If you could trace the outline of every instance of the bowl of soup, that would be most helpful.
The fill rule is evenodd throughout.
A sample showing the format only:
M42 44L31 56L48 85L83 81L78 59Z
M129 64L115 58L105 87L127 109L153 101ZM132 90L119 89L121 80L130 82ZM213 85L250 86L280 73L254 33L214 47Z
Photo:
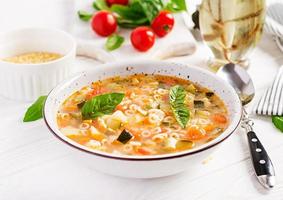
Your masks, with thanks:
M51 132L64 143L72 147L77 158L96 169L109 174L126 177L143 178L149 178L167 176L187 170L193 171L224 141L236 130L241 119L241 103L234 89L214 74L206 70L179 63L154 61L133 61L131 62L122 62L98 66L93 70L81 73L63 82L51 91L47 98L44 108L44 119Z

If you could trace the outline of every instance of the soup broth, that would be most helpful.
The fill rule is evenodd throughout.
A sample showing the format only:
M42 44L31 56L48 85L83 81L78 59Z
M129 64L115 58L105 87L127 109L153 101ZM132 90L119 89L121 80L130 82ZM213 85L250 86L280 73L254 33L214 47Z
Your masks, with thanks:
M123 155L154 155L165 154L182 151L194 148L206 143L216 138L227 128L229 121L227 110L222 100L213 92L206 88L202 87L187 80L169 76L140 74L122 77L114 77L92 83L91 85L84 87L67 98L60 108L57 114L57 123L60 130L67 137L76 142L89 148L114 154Z

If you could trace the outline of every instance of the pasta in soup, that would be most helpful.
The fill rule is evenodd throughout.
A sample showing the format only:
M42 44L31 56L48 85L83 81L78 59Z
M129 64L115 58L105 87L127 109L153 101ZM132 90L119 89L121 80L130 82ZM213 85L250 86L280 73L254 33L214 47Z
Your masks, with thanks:
M57 123L60 130L67 137L76 142L89 148L110 153L124 155L155 155L164 154L182 151L194 148L210 141L217 137L227 128L229 121L227 110L222 100L213 92L206 88L202 87L187 80L169 76L140 74L121 77L114 77L92 83L91 85L84 87L67 98L61 106L57 114Z

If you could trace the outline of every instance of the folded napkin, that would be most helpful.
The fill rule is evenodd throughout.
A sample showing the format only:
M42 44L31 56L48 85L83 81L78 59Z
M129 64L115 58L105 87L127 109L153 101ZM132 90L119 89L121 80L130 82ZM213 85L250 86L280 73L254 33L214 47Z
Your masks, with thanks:
M259 101L254 107L253 111L255 114L262 115L283 115L283 67L281 67L278 72L276 78L275 78L271 87L267 89L263 96L261 97Z

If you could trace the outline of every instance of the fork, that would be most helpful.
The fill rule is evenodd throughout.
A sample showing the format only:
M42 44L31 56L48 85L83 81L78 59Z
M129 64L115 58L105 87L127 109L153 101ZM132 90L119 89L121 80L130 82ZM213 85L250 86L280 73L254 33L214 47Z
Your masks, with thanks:
M263 115L283 115L283 77L282 79L283 73L283 68L282 66L279 70L275 79L273 82L272 86L269 88L268 89L261 98L256 106L255 105L254 111L256 114Z

